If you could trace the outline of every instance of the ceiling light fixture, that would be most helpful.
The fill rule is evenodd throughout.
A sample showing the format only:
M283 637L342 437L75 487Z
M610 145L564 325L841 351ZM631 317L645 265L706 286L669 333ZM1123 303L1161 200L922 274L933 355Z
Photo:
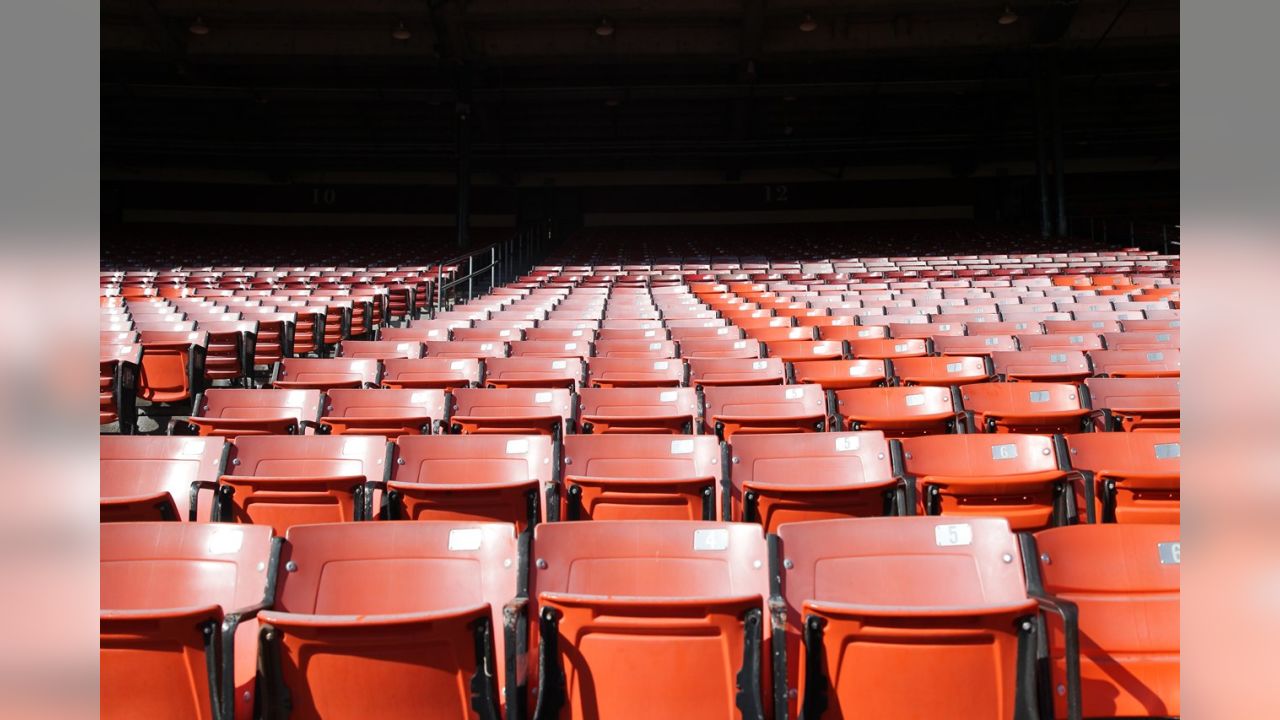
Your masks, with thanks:
M602 18L594 29L595 34L602 37L606 37L611 36L614 32L614 27L608 19L609 18Z
M799 25L799 29L803 32L813 32L817 27L816 21L811 14L805 14Z
M395 29L391 33L392 37L397 40L404 41L411 38L411 32L407 29L402 21L401 21Z
M190 33L201 36L209 34L209 27L203 22L202 17L198 17L190 24L189 29Z
M1010 25L1016 22L1020 17L1013 11L1009 5L1005 5L1003 14L1000 15L997 21L1000 25Z

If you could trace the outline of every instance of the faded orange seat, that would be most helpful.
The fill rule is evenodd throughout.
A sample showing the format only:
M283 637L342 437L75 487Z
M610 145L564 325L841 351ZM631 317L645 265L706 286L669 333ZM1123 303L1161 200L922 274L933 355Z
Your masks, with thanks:
M723 440L728 440L736 433L768 433L825 432L829 426L825 392L820 386L808 384L804 385L717 386L706 387L703 394L705 403L704 416L705 432L713 433Z
M422 356L423 349L421 341L411 340L384 340L374 341L344 341L338 345L337 352L339 357L384 359L404 358L409 359L416 359Z
M771 534L783 523L843 517L861 517L907 513L914 505L914 498L904 493L907 489L891 468L889 447L882 433L873 431L774 435L738 434L729 448L730 462L726 466L729 475L726 517L735 521L760 523Z
M1040 582L1045 593L1061 602L1073 602L1079 611L1079 669L1084 717L1180 717L1180 530L1177 524L1091 524L1050 529L1036 533L1023 555L1033 561L1027 576ZM1048 627L1049 681L1058 717L1066 711L1065 697L1055 689L1064 684L1069 660L1076 663L1066 644L1061 623L1051 616Z
M583 382L585 374L585 365L580 358L526 357L490 358L485 360L484 386L490 388L508 388L519 387L576 389Z
M381 382L383 387L395 389L430 388L443 389L478 386L482 373L480 360L472 358L431 357L418 359L387 359L382 361L383 369Z
M974 432L997 433L1047 433L1078 432L1092 428L1089 405L1084 399L1079 386L1066 383L1030 382L994 383L966 384L959 388L964 410L969 414L969 424Z
M213 388L200 395L194 404L193 415L186 419L176 421L172 429L185 425L187 431L199 435L227 436L277 434L300 435L316 426L321 414L322 390L231 389Z
M102 718L197 718L201 720L248 719L253 717L257 650L258 612L272 604L280 546L269 527L242 527L211 523L120 522L100 524L100 697Z
M1163 349L1159 350L1097 350L1089 353L1095 376L1100 377L1133 378L1180 377L1180 351L1176 349Z
M381 370L380 361L374 358L287 358L277 363L272 373L271 386L277 389L304 389L367 388L377 387Z
M587 386L599 388L640 387L676 387L686 384L688 371L687 367L681 359L657 359L605 357L592 357L587 360L586 381Z
M786 382L786 371L785 364L780 358L762 358L758 359L738 358L692 358L688 360L690 383L696 387L731 386L780 385Z
M1070 468L1080 473L1076 495L1079 506L1090 522L1153 523L1177 523L1180 519L1180 432L1176 430L1154 430L1140 433L1104 432L1064 435L1065 451L1060 453Z
M105 436L100 436L100 522L116 522L196 520L208 521L212 492L206 489L199 517L192 513L197 506L194 495L200 487L213 485L224 470L227 448L222 439L155 436Z
M212 517L214 521L269 525L280 535L293 525L327 522L346 522L363 519L366 493L373 491L367 484L385 481L387 473L388 444L385 438L361 436L264 436L239 436L232 441L225 473L218 481Z
M537 690L531 697L534 718L698 718L708 720L764 717L770 692L769 626L763 609L769 589L768 553L761 527L745 524L660 520L602 521L538 525L534 534L536 562L530 580L531 622L530 685Z
M446 393L439 389L376 389L333 389L327 391L318 430L322 434L347 435L370 435L392 438L407 434L431 434L442 431L446 413Z
M1026 716L1020 709L1037 707L1036 645L1041 610L1059 610L1051 600L1041 600L1029 593L1022 571L1018 541L1002 518L963 519L908 517L827 520L780 525L772 565L779 580L771 606L779 606L775 623L785 626L784 642L775 643L775 654L784 654L792 700L779 693L776 716L786 710L798 717L961 718L1012 720ZM1078 711L1079 686L1077 666L1071 666L1073 672L1064 692ZM1077 638L1074 616L1068 611L1072 651Z
M1004 517L1015 531L1034 530L1067 523L1076 516L1077 507L1072 493L1080 484L1079 474L1063 468L1057 457L1053 438L1044 435L992 434L977 433L901 439L901 468L907 483L914 486L918 513L928 515L977 516Z
M878 359L869 359L847 360L824 360L798 361L792 363L792 375L795 383L806 384L817 384L827 390L833 390L884 385L887 381L887 361Z
M1180 425L1180 378L1159 378L1087 378L1085 385L1093 408L1095 430L1121 431L1178 429Z
M167 331L142 329L141 336L143 351L140 367L137 396L155 403L172 403L190 400L202 390L204 383L204 362L209 340L208 334L202 331Z
M1025 350L1010 352L997 351L991 354L993 368L998 379L1005 381L1074 382L1082 380L1091 374L1091 369L1084 353L1077 350L1056 350Z
M964 416L955 399L956 393L950 387L920 386L916 387L879 387L838 390L834 394L832 411L836 427L843 430L879 430L889 437L908 437L918 435L964 432Z
M368 516L394 520L496 521L513 523L520 532L545 518L558 519L559 459L549 436L476 435L402 436L396 440L390 475L385 487L384 502L374 503L373 494L365 495L370 504ZM542 500L545 496L548 510L544 513Z
M665 388L615 387L611 388L584 388L579 396L580 411L578 421L580 431L589 434L624 433L694 434L701 419L697 394L694 388Z
M570 390L563 388L519 388L485 389L459 388L451 392L450 433L548 434L557 439L572 429L576 416L574 397Z
M715 437L707 435L569 435L564 440L563 503L561 518L568 520L635 520L640 519L715 520L719 514L717 501L722 479L720 444Z
M502 621L504 608L523 593L521 569L526 557L510 524L429 522L309 525L290 529L280 559L294 570L282 576L274 609L261 613L264 710L266 717L316 718L353 717L415 718L424 716L483 719L500 717L503 692L519 685L508 665L499 663L508 648Z
M931 356L925 357L901 358L890 361L890 369L897 384L906 386L923 385L949 386L991 381L994 374L989 357L973 356Z

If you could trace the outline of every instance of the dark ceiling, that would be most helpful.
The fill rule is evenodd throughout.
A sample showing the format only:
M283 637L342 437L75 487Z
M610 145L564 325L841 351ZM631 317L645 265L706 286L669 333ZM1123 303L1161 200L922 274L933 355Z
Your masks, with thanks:
M947 162L961 172L980 163L1034 159L1035 74L1059 77L1066 156L1131 163L1176 162L1178 133L1178 3L1174 0L1045 0L1010 3L1018 22L1001 24L1002 2L966 0L713 0L581 2L554 0L102 0L102 141L104 169L140 173L163 168L245 169L276 174L322 170L448 170L455 164L458 110L468 110L475 169L509 178L547 169L712 169L732 173L746 168ZM607 37L595 32L604 17L615 31ZM799 28L807 14L817 26L807 33ZM192 33L198 17L207 34ZM402 23L408 39L392 37Z

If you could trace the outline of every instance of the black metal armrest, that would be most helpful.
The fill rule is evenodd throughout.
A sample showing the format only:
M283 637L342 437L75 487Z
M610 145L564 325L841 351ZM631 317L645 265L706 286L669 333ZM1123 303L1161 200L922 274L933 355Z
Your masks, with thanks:
M523 720L525 713L525 700L527 687L528 623L529 598L517 595L503 607L503 630L505 638L505 655L503 659L506 676L505 700L507 708L506 720Z
M1068 720L1082 720L1082 703L1080 669L1078 618L1078 608L1075 603L1043 592L1031 591L1028 595L1037 602L1042 611L1052 612L1060 616L1063 622L1065 645L1064 659L1066 666Z
M189 499L189 521L195 522L197 518L198 502L198 494L200 490L211 490L214 494L214 505L216 509L217 501L217 495L218 483L215 481L193 481L190 486ZM211 509L211 520L213 513L213 509Z
M373 498L375 490L382 490L384 494L384 502L388 491L388 485L386 481L379 480L375 481L370 480L361 485L362 495L359 501L360 511L355 520L374 520L373 507Z

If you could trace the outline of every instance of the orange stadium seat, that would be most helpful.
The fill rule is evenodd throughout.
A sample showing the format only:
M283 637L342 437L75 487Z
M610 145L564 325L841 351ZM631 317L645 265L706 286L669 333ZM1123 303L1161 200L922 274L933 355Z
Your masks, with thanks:
M773 534L782 523L844 517L861 517L909 513L915 499L906 494L907 488L892 470L889 447L882 433L873 431L800 434L738 434L729 447L730 462L726 464L729 475L725 517L735 521L760 523L766 531Z
M197 505L192 494L202 487L216 482L224 467L227 448L222 439L155 436L101 436L100 442L100 522L170 521L183 519L207 521L211 491L205 490L202 518L191 514Z
M1122 431L1165 429L1176 429L1180 427L1180 378L1135 378L1129 377L1113 378L1087 378L1085 385L1093 409L1095 430Z
M1088 430L1092 427L1091 412L1079 386L1067 383L1035 382L1019 382L1009 383L994 382L964 385L960 389L962 407L969 417L969 426L974 432L993 433L1061 433Z
M100 696L103 718L158 717L247 720L254 715L258 614L272 605L280 546L270 527L240 527L208 523L121 522L100 524Z
M975 516L987 515L1004 517L1015 531L1032 530L1066 523L1076 517L1077 506L1072 499L1079 475L1060 467L1052 437L1044 435L985 434L978 433L901 439L901 468L907 483L914 486L918 513L930 515Z
M421 716L425 708L438 717L500 718L504 685L516 682L498 662L506 651L502 617L508 605L522 593L524 555L511 525L500 523L431 523L316 524L290 529L280 559L294 570L281 578L273 609L261 612L264 714L300 718L347 717L409 718Z
M414 388L436 388L445 389L463 387L478 387L482 374L481 361L475 358L430 357L419 359L388 359L382 361L383 369L381 383L383 387L395 389Z
M726 441L738 433L767 433L824 432L829 428L825 393L820 386L806 384L802 385L762 386L711 386L704 389L705 406L704 415L705 430Z
M321 390L229 389L214 388L200 395L194 404L193 414L185 420L176 420L171 427L171 433L184 426L187 432L198 435L229 436L275 434L301 435L308 429L315 429L321 414L322 394Z
M490 388L532 387L577 389L584 380L585 366L582 360L577 358L564 358L526 356L522 357L492 358L485 360L484 386Z
M366 495L369 516L387 520L499 521L512 523L521 531L545 519L558 519L559 462L550 436L476 435L402 436L396 440L390 475L380 502L375 505L373 495Z
M548 434L559 439L574 426L576 415L574 397L570 390L562 388L528 388L476 389L460 388L452 391L452 405L450 415L450 433Z
M786 380L786 364L779 358L752 359L744 358L690 358L688 362L689 370L689 381L691 385L705 387L751 385L777 385L784 384Z
M1090 352L1089 356L1095 376L1123 378L1180 377L1180 351L1176 349L1163 349L1161 350L1099 350Z
M803 384L810 383L819 385L828 390L832 390L885 385L888 379L887 360L868 359L848 360L833 359L831 360L818 360L796 361L791 364L791 375L794 382Z
M720 444L715 437L707 435L627 435L570 435L564 441L561 519L570 520L716 520L719 513L717 500L722 477Z
M602 388L611 387L676 387L686 384L688 371L686 366L682 360L660 359L655 360L639 358L594 357L587 360L586 377L586 386Z
M1002 518L979 517L965 519L912 517L828 520L783 524L778 530L772 565L776 577L773 604L780 606L777 622L785 627L784 642L775 642L775 655L785 656L791 699L779 696L778 712L801 717L927 717L1010 719L1035 716L1037 680L1036 646L1041 609L1056 610L1054 602L1033 597L1024 578L1017 539ZM1067 663L1072 672L1064 693L1078 709L1079 687L1077 667ZM1074 614L1070 616L1068 640L1074 651L1077 638Z
M552 523L537 526L533 539L537 560L530 579L531 622L530 687L536 690L533 717L566 719L650 717L683 717L713 719L763 718L768 697L770 624L765 620L764 605L769 592L767 547L761 527L744 524L662 520ZM644 682L636 682L638 669L643 668Z
M156 403L173 403L191 400L202 389L204 381L204 363L209 341L208 334L202 331L164 331L143 329L141 333L142 354L138 384L138 397Z
M294 525L322 522L347 522L364 518L366 484L385 481L388 470L388 443L384 437L353 436L242 436L232 440L226 472L217 483L212 519L216 521L268 525L280 534Z
M752 338L741 339L719 338L691 338L678 341L681 357L691 360L696 359L753 359L763 357L763 347L761 342Z
M994 376L994 370L991 365L990 357L978 356L930 356L926 357L901 358L890 361L890 372L896 384L905 386L924 385L949 386L991 381Z
M485 358L504 357L508 356L508 344L500 342L476 341L426 341L422 343L424 349L423 358Z
M431 434L442 431L446 415L446 393L438 389L380 389L334 389L327 391L317 432L322 434L345 435L372 435L391 438L406 434Z
M1007 381L1077 382L1092 374L1089 362L1084 353L1072 350L1022 350L1010 352L997 351L991 354L993 368L998 380Z
M338 357L357 358L390 359L400 358L409 359L416 359L422 357L423 348L421 341L411 340L390 340L385 339L376 341L358 341L348 340L339 344L337 350Z
M699 399L694 388L639 387L608 388L584 388L579 395L579 425L581 433L590 434L623 433L628 434L693 434L700 424Z
M372 358L287 358L278 362L272 372L271 387L278 389L319 389L324 390L338 388L370 388L378 386L381 367L379 360Z
M834 428L851 431L880 431L889 437L907 437L930 434L964 432L965 419L952 388L935 386L913 387L879 387L839 390L834 393L832 411Z
M1137 433L1105 432L1065 435L1059 450L1060 463L1078 472L1076 496L1081 513L1089 522L1156 523L1178 523L1180 518L1180 432L1176 430L1162 430Z
M1078 612L1078 653L1058 618L1050 616L1048 627L1048 687L1061 687L1078 662L1083 716L1091 718L1118 717L1180 717L1180 530L1177 524L1123 525L1085 525L1048 529L1023 539L1028 582L1059 604L1073 603ZM1063 693L1054 692L1053 712L1058 718L1070 711Z

